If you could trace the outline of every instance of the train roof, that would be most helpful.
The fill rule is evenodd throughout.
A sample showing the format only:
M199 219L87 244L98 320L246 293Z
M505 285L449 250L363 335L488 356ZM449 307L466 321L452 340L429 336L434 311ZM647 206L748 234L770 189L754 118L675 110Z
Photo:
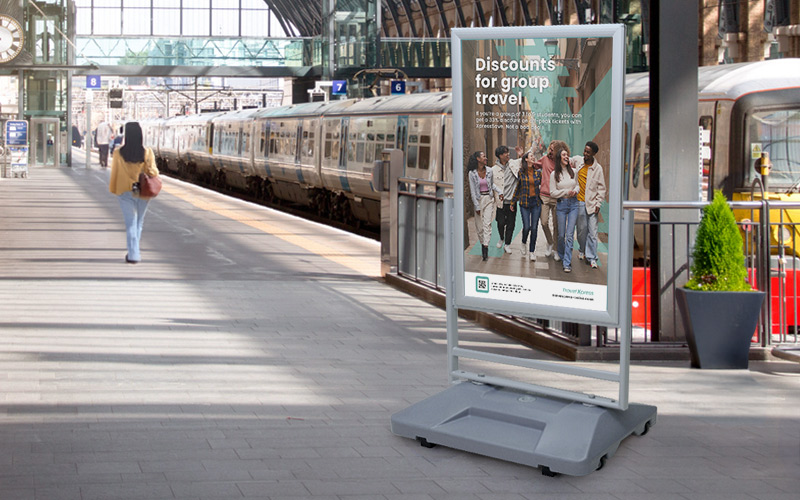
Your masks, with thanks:
M450 92L435 92L437 93L409 94L361 99L353 99L324 102L304 103L263 110L257 116L271 118L313 116L325 115L329 116L348 115L386 115L402 113L427 112L437 112L446 113L452 110L452 100Z
M452 109L452 96L450 92L434 92L432 93L420 93L378 97L355 101L352 105L345 109L336 108L327 113L333 115L343 113L351 115L374 115L418 113L422 112L429 113L450 113Z
M263 109L258 113L257 117L292 117L317 116L326 112L327 110L338 107L346 107L352 104L355 100L348 100L338 101L337 101L300 103L274 108Z
M763 61L700 67L698 71L698 83L699 99L704 100L721 99L736 100L745 95L752 92L783 89L788 88L800 88L800 58L786 58ZM626 101L644 101L649 99L649 73L635 73L626 76Z
M214 122L225 122L232 121L236 122L244 120L251 120L256 115L263 110L259 108L254 109L250 109L220 113L213 117L212 118Z

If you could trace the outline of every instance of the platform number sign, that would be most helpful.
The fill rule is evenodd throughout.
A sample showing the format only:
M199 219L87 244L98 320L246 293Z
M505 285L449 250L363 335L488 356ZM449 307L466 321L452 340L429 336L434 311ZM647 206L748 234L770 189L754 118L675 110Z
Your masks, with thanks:
M406 94L406 82L401 80L393 80L391 83L391 95L400 94Z
M86 89L101 89L101 77L98 75L87 75L86 84Z
M332 95L347 95L347 80L333 80L332 83Z

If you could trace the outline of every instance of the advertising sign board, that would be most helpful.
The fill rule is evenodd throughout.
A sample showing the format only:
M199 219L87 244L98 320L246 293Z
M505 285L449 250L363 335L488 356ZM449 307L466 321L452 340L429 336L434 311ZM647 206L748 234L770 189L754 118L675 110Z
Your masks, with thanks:
M547 26L454 29L452 39L453 67L454 181L456 241L464 242L463 251L456 252L456 305L462 308L605 325L617 325L619 313L623 158L623 121L625 61L624 27L617 25ZM548 220L537 218L541 212L549 212ZM491 171L492 186L488 185L486 171ZM554 253L547 256L550 242Z

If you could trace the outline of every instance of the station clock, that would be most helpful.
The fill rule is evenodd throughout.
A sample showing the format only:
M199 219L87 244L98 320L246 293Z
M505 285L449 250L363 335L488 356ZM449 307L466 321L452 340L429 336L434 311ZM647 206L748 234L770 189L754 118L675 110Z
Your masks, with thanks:
M10 61L19 55L23 48L24 36L21 24L15 19L7 15L0 14L0 63L5 63Z

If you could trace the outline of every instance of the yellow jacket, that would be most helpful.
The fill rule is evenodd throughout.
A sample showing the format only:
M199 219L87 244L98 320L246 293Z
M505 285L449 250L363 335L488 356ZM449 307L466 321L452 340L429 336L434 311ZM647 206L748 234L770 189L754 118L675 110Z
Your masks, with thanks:
M113 154L109 189L112 194L119 195L132 190L133 183L138 182L139 175L143 170L149 177L158 176L159 172L155 164L154 154L150 148L145 148L144 162L138 163L129 163L125 161L121 155L120 149L116 149Z

